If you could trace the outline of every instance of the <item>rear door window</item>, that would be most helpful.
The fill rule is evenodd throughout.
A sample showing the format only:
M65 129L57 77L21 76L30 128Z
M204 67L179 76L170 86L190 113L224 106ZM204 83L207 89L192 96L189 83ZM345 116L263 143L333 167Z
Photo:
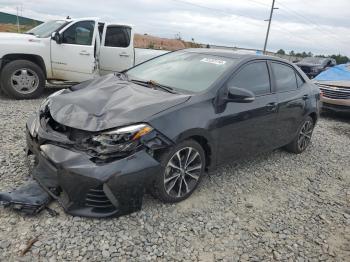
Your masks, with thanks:
M296 90L298 88L297 79L297 75L294 69L291 67L285 64L272 62L271 65L275 79L277 92L284 92ZM304 80L300 79L298 79L302 81Z
M270 79L268 70L266 62L262 61L260 62L254 62L244 66L238 73L233 76L233 77L228 83L229 86L241 88L246 89L252 91L256 95L262 95L270 93Z
M105 42L105 46L114 47L127 47L130 45L131 35L131 30L129 27L117 26L108 26L106 32Z

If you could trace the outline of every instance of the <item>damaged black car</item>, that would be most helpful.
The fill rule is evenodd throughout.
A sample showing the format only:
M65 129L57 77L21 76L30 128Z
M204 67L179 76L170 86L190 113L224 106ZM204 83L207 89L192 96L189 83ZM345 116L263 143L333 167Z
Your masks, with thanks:
M205 172L213 169L218 165L283 147L294 153L301 153L308 147L319 113L319 90L299 68L281 59L266 56L244 55L228 51L205 49L189 49L169 53L143 63L122 73L113 74L85 82L53 94L44 101L37 112L28 120L26 128L28 155L34 155L36 160L32 172L35 184L9 193L0 193L0 200L7 205L26 210L33 208L38 211L52 199L58 200L67 213L77 216L100 217L119 216L140 210L144 193L148 191L164 202L177 202L188 198L197 187Z

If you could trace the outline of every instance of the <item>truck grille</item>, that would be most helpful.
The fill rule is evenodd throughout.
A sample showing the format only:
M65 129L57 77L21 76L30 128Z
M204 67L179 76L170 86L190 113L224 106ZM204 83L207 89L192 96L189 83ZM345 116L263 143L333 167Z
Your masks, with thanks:
M323 96L328 98L335 99L350 99L350 89L342 88L334 88L324 87L320 87L320 89L322 92Z
M106 195L103 190L103 185L101 185L95 188L92 188L87 192L85 200L85 205L89 207L93 207L95 210L93 211L100 212L110 212L116 210L116 208L110 201Z

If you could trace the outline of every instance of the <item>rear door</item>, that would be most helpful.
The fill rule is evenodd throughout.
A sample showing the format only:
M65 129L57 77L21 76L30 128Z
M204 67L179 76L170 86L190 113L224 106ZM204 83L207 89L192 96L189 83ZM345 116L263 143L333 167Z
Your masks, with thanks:
M277 96L271 92L270 77L267 64L263 59L246 64L228 81L227 86L242 88L252 91L255 95L255 100L250 103L227 103L225 111L219 116L218 121L219 131L218 129L219 146L218 150L219 156L219 162L224 162L249 156L254 155L261 152L268 151L275 147L274 136L275 125L277 118Z
M290 142L294 137L301 122L306 112L306 104L309 99L309 91L308 86L299 74L292 66L285 63L275 61L277 62L270 62L271 69L273 77L273 87L278 99L278 115L276 141L279 146L283 146Z
M107 24L103 30L102 39L102 43L100 49L99 60L100 74L106 74L112 72L119 72L129 68L133 66L134 62L133 34L131 26L119 25Z
M93 20L82 20L71 23L65 28L60 31L62 38L62 44L57 44L55 40L51 40L51 57L53 76L56 79L75 81L80 82L93 78L96 69L95 58L95 43L97 28L97 23Z

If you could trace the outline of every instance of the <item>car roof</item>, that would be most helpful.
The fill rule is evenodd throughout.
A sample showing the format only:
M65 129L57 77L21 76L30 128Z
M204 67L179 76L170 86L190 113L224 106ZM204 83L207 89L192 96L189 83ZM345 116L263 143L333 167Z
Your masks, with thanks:
M291 64L288 60L282 59L278 57L265 55L247 54L235 52L234 50L217 49L209 48L191 48L187 49L183 49L183 51L197 53L205 54L224 57L229 58L242 60L265 59L269 59L284 62L290 63Z

